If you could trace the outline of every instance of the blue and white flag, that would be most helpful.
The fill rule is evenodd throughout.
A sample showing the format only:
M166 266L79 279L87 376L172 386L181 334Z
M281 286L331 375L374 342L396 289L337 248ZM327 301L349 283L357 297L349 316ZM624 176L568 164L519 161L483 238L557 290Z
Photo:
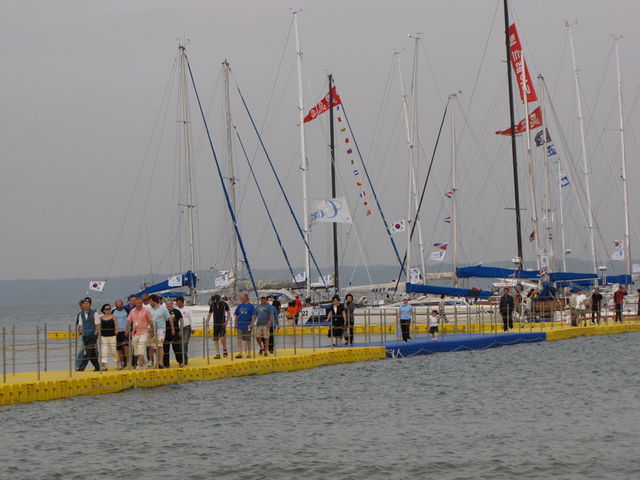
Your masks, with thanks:
M553 144L549 144L548 146L547 144L547 156L552 156L557 154L556 150Z
M624 250L620 249L622 250L615 250L612 255L611 258L611 259L615 261L618 260L623 260L625 259Z
M419 283L421 279L420 269L415 267L410 269L410 283Z
M309 202L309 216L311 224L318 222L345 223L353 223L344 197L320 200L316 200Z
M95 291L102 292L103 291L106 284L106 281L91 281L89 285L89 290L93 290Z
M306 271L305 273L304 271L297 274L294 279L296 283L302 283L306 281Z
M430 255L430 259L434 261L442 262L443 261L446 254L446 250L439 250L432 252Z
M565 187L570 185L570 181L567 175L565 174L561 175L560 184L561 187Z
M229 285L230 284L228 272L221 272L222 274L221 276L214 279L214 284L215 288L223 288Z

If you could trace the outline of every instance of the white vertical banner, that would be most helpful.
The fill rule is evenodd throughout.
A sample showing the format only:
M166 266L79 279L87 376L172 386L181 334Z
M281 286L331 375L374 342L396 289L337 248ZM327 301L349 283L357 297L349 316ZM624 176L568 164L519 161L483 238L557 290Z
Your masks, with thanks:
M410 269L410 283L418 283L421 281L420 274L420 269L415 267Z
M353 223L346 201L344 197L335 198L309 201L309 219L311 224L318 222L343 223Z

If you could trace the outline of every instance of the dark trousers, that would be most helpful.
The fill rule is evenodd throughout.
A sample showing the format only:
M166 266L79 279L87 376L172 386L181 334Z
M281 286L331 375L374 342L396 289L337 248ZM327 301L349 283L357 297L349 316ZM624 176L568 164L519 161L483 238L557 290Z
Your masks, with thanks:
M597 321L598 325L601 321L601 313L600 308L592 308L591 318L591 322L594 323L596 323Z
M623 322L622 315L622 310L623 304L621 303L615 303L615 322L619 322L621 323Z
M170 364L170 348L173 348L174 357L179 364L183 364L182 339L179 335L171 336L168 331L165 334L165 339L163 345L163 356L162 363L164 367L169 368Z
M270 326L269 333L270 331L269 340L269 344L268 351L271 353L275 352L274 351L274 326Z
M82 339L84 347L84 354L78 358L77 370L83 371L86 367L89 362L93 365L96 370L100 370L100 365L98 361L97 339L96 335L83 335Z
M510 311L503 311L505 312L501 312L501 314L503 322L503 330L506 331L509 329L513 329L513 313Z
M344 337L347 343L351 346L353 345L354 337L354 326L353 324L349 324L349 325L345 327L344 333Z
M410 319L404 320L406 319L400 319L400 326L402 334L402 340L406 342L410 339L410 327L411 321Z

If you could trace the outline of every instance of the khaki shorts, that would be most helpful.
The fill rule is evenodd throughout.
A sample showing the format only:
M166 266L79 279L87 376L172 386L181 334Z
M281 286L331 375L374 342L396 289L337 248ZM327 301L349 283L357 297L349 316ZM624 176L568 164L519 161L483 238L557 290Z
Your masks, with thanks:
M134 354L139 356L140 355L144 355L146 352L146 348L149 338L149 334L142 334L140 335L134 335L132 339L132 343L134 350Z
M269 326L255 326L253 329L253 333L255 337L269 338L270 335L270 331Z

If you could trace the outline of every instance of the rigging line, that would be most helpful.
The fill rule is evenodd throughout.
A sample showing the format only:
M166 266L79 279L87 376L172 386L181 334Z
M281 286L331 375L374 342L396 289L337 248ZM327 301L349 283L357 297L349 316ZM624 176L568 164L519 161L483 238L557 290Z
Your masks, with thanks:
M236 80L236 87L241 100L244 106L251 123L258 138L260 144L267 160L275 177L279 187L284 197L290 212L298 230L307 249L317 271L322 278L322 282L326 288L327 286L319 266L306 238L304 232L294 211L291 203L282 184L261 136L258 130L252 115Z
M292 278L295 284L295 275L280 236L277 229L263 193L254 171L252 167L243 142L235 125L232 126L236 134L238 141L248 165L252 177L255 183L256 187L266 211L278 243L282 252Z
M236 235L252 285L255 294L258 296L258 292L244 244L240 232L237 220L233 209L220 165L213 143L199 95L195 82L190 63L185 53L186 62L192 84L208 139L215 162L218 174L224 193L226 202L233 224Z
M168 93L168 91L173 82L174 75L175 75L178 57L176 56L173 63L169 76L162 95L160 105L153 124L152 133L147 144L141 165L137 175L135 185L137 186L144 170L144 166L148 157L149 152L151 149L151 143L154 137L154 133L156 130ZM105 280L109 278L111 270L126 224L133 202L137 188L132 189L124 219L120 229L112 255L108 265ZM162 131L164 128L164 121L162 125Z
M382 220L395 254L400 264L401 270L401 274L405 272L404 263L400 258L400 255L396 244L393 238L377 194L372 181L367 167L352 128L343 102L342 109L348 127L351 133L351 136L359 158L368 181Z
M449 100L447 99L438 133L436 139L430 162L418 205L415 214L415 220L409 219L411 222L411 231L409 237L409 243L412 240L419 215L423 202L426 190L431 173L437 150L444 125L449 104ZM397 292L398 287L404 268L407 258L407 253L405 249L401 269L398 274L394 291ZM409 184L406 188L410 188ZM408 277L407 280L411 280Z

